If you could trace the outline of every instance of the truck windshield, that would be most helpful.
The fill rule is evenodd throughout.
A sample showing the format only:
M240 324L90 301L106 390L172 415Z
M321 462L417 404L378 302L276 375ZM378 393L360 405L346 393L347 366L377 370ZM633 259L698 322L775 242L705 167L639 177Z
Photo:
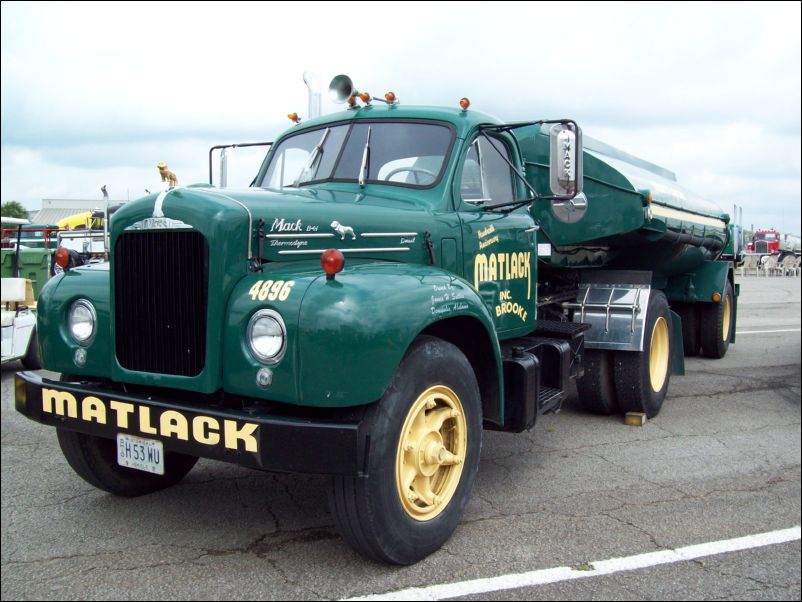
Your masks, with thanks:
M768 241L777 240L777 235L774 233L762 233L755 236L756 240L764 240Z
M284 139L273 152L270 164L260 186L273 188L296 187L309 182L328 179L331 175L336 160L348 131L349 125L340 125L301 133Z
M428 187L434 185L439 179L445 163L445 159L453 140L452 130L447 126L430 123L381 121L339 125L308 131L284 139L274 150L266 172L259 185L263 187L280 188L324 181L358 181L369 129L371 130L369 160L367 167L367 183L385 183L413 187Z

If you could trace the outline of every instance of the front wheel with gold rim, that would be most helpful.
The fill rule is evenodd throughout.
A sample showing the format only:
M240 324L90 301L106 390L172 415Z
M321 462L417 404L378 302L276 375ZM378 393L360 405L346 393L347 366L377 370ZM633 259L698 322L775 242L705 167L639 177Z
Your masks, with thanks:
M453 344L433 337L421 336L411 346L382 399L367 410L363 424L369 429L368 473L364 478L334 477L330 498L332 513L342 535L357 551L374 560L405 565L417 562L441 547L454 531L467 503L478 466L482 432L480 395L475 375L465 355Z
M643 350L638 352L630 351L615 352L614 365L615 386L620 409L624 412L643 412L651 419L659 413L667 392L671 370L671 359L674 342L672 335L671 316L667 300L663 291L653 290L650 295L644 327Z

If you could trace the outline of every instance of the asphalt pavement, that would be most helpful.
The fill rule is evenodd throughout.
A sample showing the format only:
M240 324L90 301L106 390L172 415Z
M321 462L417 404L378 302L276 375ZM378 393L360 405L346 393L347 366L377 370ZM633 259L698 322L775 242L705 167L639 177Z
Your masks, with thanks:
M513 435L485 431L481 463L473 495L458 530L441 550L412 567L391 567L368 561L354 553L337 534L327 504L328 479L322 477L266 474L203 459L178 486L137 499L117 498L92 488L72 472L60 452L53 429L29 421L13 409L13 372L22 368L17 362L2 367L2 599L333 599L390 593L412 587L433 598L431 586L503 577L558 567L588 571L584 578L513 587L463 595L467 599L540 599L655 600L688 599L800 600L800 539L732 552L712 553L692 560L595 575L593 563L799 527L800 520L800 278L742 277L736 342L723 360L686 358L686 376L672 378L662 413L642 427L624 426L620 417L591 416L580 411L573 395L558 414L541 417L532 433Z

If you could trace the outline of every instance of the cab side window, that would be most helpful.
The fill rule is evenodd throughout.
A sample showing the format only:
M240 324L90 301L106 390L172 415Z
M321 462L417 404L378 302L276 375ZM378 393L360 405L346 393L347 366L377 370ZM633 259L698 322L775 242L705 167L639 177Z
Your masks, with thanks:
M499 140L480 136L471 144L462 170L460 187L462 199L468 203L477 204L480 200L484 204L493 204L514 201L514 184L512 171L501 155L510 160L508 148Z

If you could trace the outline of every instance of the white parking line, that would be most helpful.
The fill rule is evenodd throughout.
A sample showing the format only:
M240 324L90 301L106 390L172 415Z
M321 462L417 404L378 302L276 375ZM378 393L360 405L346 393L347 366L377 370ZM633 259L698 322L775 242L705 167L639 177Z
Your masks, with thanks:
M794 329L787 329L769 330L747 331L736 331L736 335L760 334L773 333L801 332L802 329L798 328Z
M800 540L800 525L792 528L725 540L619 558L591 562L581 570L573 567L560 567L445 584L405 589L386 593L350 598L346 600L436 600L522 588L578 579L595 577L667 564L687 561L699 558Z

